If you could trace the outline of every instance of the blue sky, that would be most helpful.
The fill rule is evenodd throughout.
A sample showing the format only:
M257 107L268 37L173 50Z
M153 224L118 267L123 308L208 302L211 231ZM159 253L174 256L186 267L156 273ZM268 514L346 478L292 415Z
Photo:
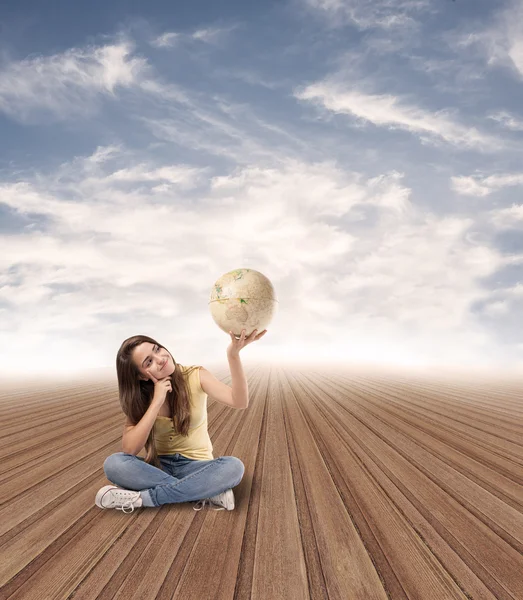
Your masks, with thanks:
M221 362L230 339L212 322L207 304L211 287L222 274L241 267L257 269L270 278L279 299L278 312L264 338L241 352L252 362L280 360L302 364L337 363L380 364L409 369L474 368L516 370L523 365L523 172L521 164L523 133L523 1L444 0L291 0L276 2L53 2L4 2L0 8L0 319L0 375L8 378L30 373L66 377L81 373L113 373L116 352L123 339L140 332L159 339L183 365Z

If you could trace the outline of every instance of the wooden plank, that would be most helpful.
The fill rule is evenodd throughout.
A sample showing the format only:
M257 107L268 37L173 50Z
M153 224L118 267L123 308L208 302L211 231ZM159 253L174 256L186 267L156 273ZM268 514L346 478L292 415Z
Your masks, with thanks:
M378 417L353 391L334 382L325 380L320 387L312 378L305 376L312 389L322 389L322 408L329 417L329 423L340 435L343 440L349 442L355 439L365 451L365 455L378 463L382 477L388 476L402 491L438 532L484 583L496 599L523 597L523 557L519 549L522 540L523 524L521 513L497 498L442 461L436 454L432 454L411 439L416 428L412 427L410 436L400 432L400 421L387 414L387 420ZM405 552L395 552L390 548L387 554L399 562ZM382 526L383 520L373 519ZM493 531L496 523L502 525ZM329 397L333 402L323 401Z
M289 454L285 430L281 395L277 392L277 371L273 368L271 372L266 418L265 441L258 513L258 524L255 545L255 558L251 596L252 600L280 599L299 600L309 597L307 577L299 527Z
M246 368L251 401L247 411L235 410L208 398L209 428L215 455L236 455L246 464L244 479L235 489L235 511L193 511L191 503L136 510L131 514L94 507L95 492L107 482L101 466L108 455L121 450L122 416L115 380L81 381L23 387L15 382L0 395L0 501L0 583L2 600L106 599L130 597L193 600L214 597L221 599L276 599L470 598L517 600L523 597L523 514L522 481L523 380L439 378L416 374L322 367L316 369L262 364ZM226 364L212 369L218 378L231 384Z
M519 509L523 508L523 498L520 487L523 483L523 468L513 468L523 465L523 461L518 456L518 437L515 431L509 435L499 426L501 436L489 434L497 428L484 425L485 419L477 419L470 413L468 421L461 417L449 418L443 413L433 408L433 401L429 399L421 404L407 394L400 396L381 387L361 384L359 381L351 387L356 398L360 398L365 409L372 406L379 418L388 420L388 416L394 417L393 425L448 462L454 467L480 485L497 495L514 508ZM503 441L507 435L513 438L514 442ZM452 414L452 410L447 410L447 414ZM478 464L482 470L478 474Z
M119 438L115 445L115 431L84 444L84 456L78 460L66 452L41 466L42 482L37 486L28 485L26 492L18 497L16 502L6 503L0 510L0 523L10 524L12 528L0 538L0 548L10 545L6 560L0 564L0 583L7 581L29 564L24 573L25 577L34 571L31 581L20 588L21 598L63 597L62 576L67 572L67 585L71 586L80 575L83 579L84 572L77 573L60 566L61 555L68 564L71 558L69 547L61 554L60 536L67 536L68 530L73 527L78 519L87 518L87 513L91 512L91 518L101 513L100 509L94 506L94 498L98 489L107 482L104 475L100 475L101 466L108 455L121 450ZM99 531L94 533L95 547L94 561L105 553L127 526L126 518L130 516L118 511L103 511L107 516L107 521L103 519L97 521ZM88 564L92 565L89 545L76 540L75 549ZM238 414L244 413L215 402L215 407ZM196 515L191 506L184 503L184 507L191 515ZM52 558L52 568L39 569ZM213 431L214 424L209 416L209 431ZM121 439L121 424L116 428ZM21 583L19 578L16 583L12 582L12 588ZM44 578L39 585L39 577ZM65 464L69 465L59 470Z
M356 600L387 600L387 595L372 561L330 474L325 465L321 450L314 442L318 435L322 436L322 447L337 448L339 440L335 431L325 426L325 422L317 412L312 419L306 419L299 406L298 397L309 393L296 381L291 384L282 371L278 370L280 393L284 407L284 416L289 444L294 450L295 462L294 467L295 477L301 481L302 494L297 497L301 514L308 523L307 530L314 535L308 535L310 541L314 540L315 544L310 550L310 554L318 556L321 564L323 584L329 598L342 600L348 598ZM319 588L314 596L321 598ZM344 462L343 454L339 454L340 461Z
M371 379L358 376L352 376L351 381L358 381L370 383L377 387L381 386L391 392L407 393L410 398L421 395L434 400L442 405L446 405L454 409L463 408L474 411L474 414L492 416L490 415L508 416L512 419L518 419L518 424L523 423L523 400L521 392L512 394L498 388L489 390L484 387L477 388L472 386L468 388L452 386L435 382L426 382L422 383L405 381Z

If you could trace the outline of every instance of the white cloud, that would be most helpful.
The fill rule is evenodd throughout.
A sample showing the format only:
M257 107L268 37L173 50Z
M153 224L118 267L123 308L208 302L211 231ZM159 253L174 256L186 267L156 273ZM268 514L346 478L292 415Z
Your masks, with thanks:
M210 288L217 275L242 266L256 268L271 277L280 300L279 311L262 346L249 348L251 359L285 359L292 351L300 361L377 359L394 364L483 363L514 351L515 346L495 345L494 334L470 308L481 304L492 319L508 318L522 295L519 285L491 294L484 281L502 267L522 264L523 256L504 256L476 232L482 218L489 227L523 226L523 206L480 212L475 205L469 216L432 214L406 183L421 173L415 146L403 162L394 162L379 143L361 152L372 160L352 161L356 151L339 136L286 113L269 111L258 97L276 95L260 89L255 102L241 97L229 85L226 97L204 86L219 73L210 62L211 76L194 92L151 76L148 63L133 53L131 45L117 44L10 64L0 75L0 98L19 120L43 108L63 117L96 110L101 97L127 98L118 90L138 90L140 102L124 104L133 125L145 125L161 142L149 154L117 143L97 147L90 156L74 158L48 173L2 173L0 194L13 229L0 237L0 307L4 344L0 351L0 369L16 371L16 359L24 349L16 341L24 339L36 368L70 373L81 360L81 368L114 364L114 355L123 337L141 331L163 339L181 362L208 362L221 355L227 339L211 322L207 302ZM423 142L489 151L499 149L499 141L463 124L455 112L429 110L404 97L366 93L324 81L304 88L295 97L319 104L326 112L352 115L358 125L404 130ZM415 3L403 3L395 21L386 2L331 3L362 29L375 29L386 38L414 20ZM484 196L507 185L520 185L519 174L484 176L470 168L476 175L451 179L457 193ZM181 42L194 45L218 43L219 31L202 29L185 34L165 33L150 43L166 48ZM428 165L440 174L449 172L448 154ZM516 131L517 118L497 115L495 119ZM339 165L365 163L365 172L350 172ZM236 70L237 75L258 84L250 71ZM20 107L13 101L20 90ZM49 75L41 80L39 68Z
M515 131L523 131L523 119L515 116L505 111L501 111L487 116L491 119L499 123L508 129Z
M284 129L258 118L254 109L244 105L237 105L215 96L210 107L206 98L192 96L183 102L183 106L177 107L171 101L166 107L167 117L145 118L140 119L147 126L155 137L195 150L202 151L211 155L227 158L237 164L248 164L262 160L272 163L276 161L303 155L303 150L310 146L310 140L304 138L298 133L292 135ZM158 93L159 99L166 95Z
M478 179L471 176L453 176L451 179L451 188L459 194L479 197L483 197L488 195L493 191L486 186L482 185Z
M166 106L175 102L187 109L193 102L181 88L173 83L167 83L153 76L153 71L145 58L132 55L134 48L131 42L123 41L117 44L79 49L74 48L60 54L38 57L10 63L0 72L0 110L17 120L26 121L41 116L42 111L58 120L91 116L99 107L101 98L121 99L118 95L119 90L132 89Z
M445 36L449 45L461 54L468 51L476 58L480 55L489 67L501 67L513 73L519 78L523 77L523 32L520 25L523 20L523 3L519 0L510 0L499 10L493 13L492 17L483 21L485 25L479 28L477 20L473 20L467 30L463 31L451 32Z
M501 229L504 228L523 228L523 204L517 204L513 203L510 207L489 211L490 218L493 225Z
M146 162L137 163L127 167L114 169L111 165L112 159L119 157L127 162L133 161L132 154L117 150L114 146L97 148L91 156L63 164L53 176L44 177L37 175L34 181L23 181L0 185L0 194L3 204L22 214L36 214L45 215L55 220L59 230L61 222L67 231L77 230L81 235L91 219L103 221L107 224L100 227L104 231L108 231L107 227L113 222L113 214L116 206L122 209L135 203L141 208L154 198L157 202L175 192L186 191L196 186L205 169L200 169L183 164L156 166ZM151 196L150 192L167 192L166 196ZM39 182L43 178L43 185Z
M483 176L457 176L451 177L451 186L453 190L460 194L481 197L487 196L496 191L511 186L523 185L523 173L506 173L508 174Z
M63 53L50 56L40 56L8 64L0 73L0 110L12 117L23 120L29 118L34 111L44 110L52 113L55 118L59 119L92 111L100 97L113 97L119 88L128 88L136 84L143 76L147 67L145 59L131 56L132 46L127 41L116 44L83 49L73 48Z
M377 126L404 130L418 135L422 141L429 141L434 144L438 139L458 147L473 148L480 151L489 152L500 149L500 142L472 127L467 127L452 119L449 111L442 110L435 112L430 112L422 108L405 103L399 97L384 94L380 95L365 94L355 90L346 90L337 85L326 82L319 82L308 86L301 90L295 92L295 96L299 99L313 102L334 113L351 115L358 119L370 122Z
M100 163L108 161L116 155L122 152L121 146L115 145L111 145L109 146L99 146L93 154L84 160L88 163Z
M224 77L240 80L255 86L260 86L269 89L277 89L281 87L285 87L287 84L281 81L276 81L268 78L253 70L247 70L236 68L216 68L214 71L214 75L219 78Z
M138 164L130 168L122 168L112 173L106 177L106 181L135 182L144 182L165 181L170 183L174 183L189 187L193 186L195 179L202 170L185 166L164 166L156 168L143 164Z
M508 50L508 55L512 61L514 65L521 75L523 75L523 37L519 37L517 38L513 38L512 43ZM521 36L521 32L519 30L517 35Z
M151 45L159 48L170 47L174 46L180 40L181 34L176 32L167 32L157 37L151 41Z
M337 25L350 23L362 30L378 28L389 30L396 28L403 29L415 25L415 15L421 12L431 10L429 0L396 0L392 2L388 0L304 0L307 6L321 13L329 19L332 24Z
M485 315L491 316L495 316L507 314L509 311L509 307L507 301L495 301L487 304L483 311Z
M213 44L222 39L224 35L228 34L235 27L227 28L222 28L210 27L196 30L192 35L192 38L209 44Z
M225 28L215 27L200 28L191 33L185 32L166 32L155 38L150 42L152 46L159 48L169 48L175 46L180 42L194 40L208 44L215 44L222 41L232 30L236 29L236 24Z
M11 209L34 219L25 230L2 237L0 300L13 307L3 327L4 339L32 339L35 364L51 368L45 358L45 339L63 337L72 339L82 330L82 366L107 365L123 335L122 320L129 335L137 329L152 331L173 325L176 343L201 361L215 358L213 349L223 340L219 331L201 323L208 316L206 301L214 277L239 266L251 265L270 276L278 292L280 307L267 345L251 351L252 358L285 356L290 344L308 348L316 339L326 360L335 348L338 356L369 357L372 350L382 349L384 361L460 360L460 356L476 356L490 338L468 313L470 304L486 295L478 280L501 266L502 258L491 248L469 244L464 237L474 220L421 214L410 201L410 192L397 171L370 177L343 171L335 163L309 163L292 160L272 168L250 165L223 175L193 174L189 165L161 165L131 157L122 149L98 147L92 156L62 166L58 172L2 186L1 194ZM186 198L182 173L197 185ZM392 353L391 340L402 347L403 355ZM0 348L0 362L14 366ZM127 169L116 168L124 153ZM128 188L122 194L120 172ZM322 344L327 332L330 350ZM45 214L45 225L34 215ZM104 345L96 336L103 329ZM64 360L61 366L68 370L72 366ZM176 188L164 189L167 181Z

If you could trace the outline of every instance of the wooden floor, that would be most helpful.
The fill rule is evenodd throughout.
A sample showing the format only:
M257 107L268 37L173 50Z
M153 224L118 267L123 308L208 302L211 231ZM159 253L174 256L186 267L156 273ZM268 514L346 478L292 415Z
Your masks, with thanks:
M209 428L215 456L236 455L245 463L245 476L235 489L235 511L194 511L192 502L137 509L132 513L100 509L93 504L97 490L108 483L102 468L107 455L120 451L124 417L118 401L116 381L63 383L41 390L12 388L0 396L0 469L1 475L0 536L0 598L25 600L151 598L189 600L227 599L284 600L464 599L523 600L523 380L484 382L438 381L412 375L370 375L348 369L342 372L244 365L251 399L247 411L233 409L208 398ZM215 372L217 377L230 384L228 371Z

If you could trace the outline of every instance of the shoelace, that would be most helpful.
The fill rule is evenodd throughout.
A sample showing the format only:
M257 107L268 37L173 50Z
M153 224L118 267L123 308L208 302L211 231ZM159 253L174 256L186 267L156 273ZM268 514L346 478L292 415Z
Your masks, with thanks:
M219 506L215 504L208 498L200 500L199 500L193 508L194 510L198 511L204 508L205 504L208 503L209 508L211 508L214 510L225 510L225 507ZM201 506L197 508L197 507L200 503L202 505Z
M114 502L118 504L114 508L121 510L125 513L130 513L134 511L134 503L137 498L136 496L137 492L130 492L132 491L117 489L119 490L112 489L105 492L116 496ZM124 498L129 498L127 499L124 502ZM103 504L103 498L102 501Z
M134 511L134 505L132 501L128 501L120 507L115 507L120 510L121 510L125 513L130 513ZM130 510L125 510L125 508L130 508Z

